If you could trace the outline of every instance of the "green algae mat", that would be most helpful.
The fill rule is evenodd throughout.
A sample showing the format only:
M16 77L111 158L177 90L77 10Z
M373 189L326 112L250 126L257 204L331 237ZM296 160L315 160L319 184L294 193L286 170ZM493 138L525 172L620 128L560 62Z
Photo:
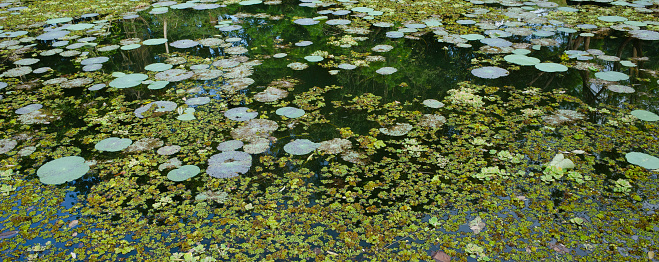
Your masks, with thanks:
M477 0L465 1L314 0L74 1L31 1L3 0L0 6L0 256L5 261L611 261L652 261L659 250L659 198L658 190L659 151L659 29L657 0L544 1Z

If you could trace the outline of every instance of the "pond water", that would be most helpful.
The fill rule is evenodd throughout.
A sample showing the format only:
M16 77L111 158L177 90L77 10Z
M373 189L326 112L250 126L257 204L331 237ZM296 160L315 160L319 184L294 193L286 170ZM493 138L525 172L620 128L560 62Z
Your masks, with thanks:
M158 261L365 261L533 261L548 259L575 261L619 261L654 258L659 243L657 172L659 168L658 90L659 31L657 1L550 2L546 1L222 1L116 1L110 8L104 1L81 5L51 1L1 2L0 53L3 59L0 74L0 201L0 255L11 260L84 260L131 261L148 257Z

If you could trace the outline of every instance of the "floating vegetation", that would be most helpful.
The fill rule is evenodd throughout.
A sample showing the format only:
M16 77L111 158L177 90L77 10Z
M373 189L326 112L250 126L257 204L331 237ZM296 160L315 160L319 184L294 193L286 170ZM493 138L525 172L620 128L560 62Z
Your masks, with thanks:
M77 156L69 156L56 159L46 163L37 170L37 175L42 183L52 185L60 184L75 180L85 175L90 169L89 165L86 163L84 158Z
M0 200L3 204L0 255L6 261L138 261L146 257L156 261L458 261L622 261L655 259L659 238L657 182L658 133L656 42L659 36L653 1L555 2L467 1L294 1L264 0L214 1L43 1L2 1L0 92Z

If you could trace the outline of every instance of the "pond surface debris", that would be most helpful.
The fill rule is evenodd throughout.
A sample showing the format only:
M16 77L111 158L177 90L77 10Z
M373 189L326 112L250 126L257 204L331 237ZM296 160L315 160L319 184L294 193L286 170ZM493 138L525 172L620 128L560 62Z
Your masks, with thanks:
M160 1L134 0L37 1L1 0L0 13L0 257L8 261L172 261L612 261L653 260L659 244L658 143L659 2L655 0L542 1L486 0L457 1L359 0L228 0Z

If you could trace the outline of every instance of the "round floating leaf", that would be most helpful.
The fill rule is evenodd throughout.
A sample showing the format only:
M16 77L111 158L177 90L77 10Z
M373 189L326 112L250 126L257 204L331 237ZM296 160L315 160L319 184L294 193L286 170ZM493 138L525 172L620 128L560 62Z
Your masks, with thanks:
M300 25L314 25L319 23L320 22L311 18L302 18L300 19L294 20L293 22Z
M352 70L356 68L357 66L355 65L344 63L340 64L337 67L341 69L348 70Z
M125 45L120 47L121 50L131 50L136 49L142 46L140 45L142 44L139 44L135 43L137 44L133 44Z
M501 77L506 76L510 73L508 71L502 68L496 67L481 67L483 68L478 68L471 70L471 73L475 76L482 78L491 79L495 79Z
M634 93L635 91L635 89L631 87L622 85L610 85L606 88L613 92L620 93Z
M36 63L40 61L40 59L34 58L24 58L26 59L21 59L14 62L15 65L24 66L28 66Z
M623 22L628 20L627 18L618 16L599 16L598 19L599 20L606 22Z
M170 82L168 81L155 81L153 82L146 87L149 89L154 90L161 89L167 86Z
M540 63L535 65L535 67L539 70L545 72L564 72L568 70L569 69L565 66L560 64L554 63Z
M245 107L239 107L237 108L233 108L228 110L224 113L225 117L237 121L245 121L256 118L258 114L258 112L248 112L249 108Z
M220 143L217 147L217 149L224 152L225 151L234 151L241 148L244 144L242 141L238 140L231 140Z
M85 175L90 169L89 165L86 163L84 158L77 156L70 156L53 160L43 165L37 170L37 174L41 182L45 184L56 185L75 180Z
M11 150L17 145L17 141L13 139L0 139L0 154L3 154L10 151Z
M623 73L615 71L607 71L605 72L599 72L595 73L595 76L600 79L608 81L619 81L628 80L629 76Z
M428 107L433 108L440 108L444 106L444 103L441 102L437 100L433 99L427 99L423 101L423 104Z
M278 115L284 116L290 118L297 118L303 116L305 113L306 112L302 109L297 108L293 107L283 107L278 109L277 109L275 113Z
M51 24L52 25L60 23L66 23L71 21L74 19L71 17L64 17L60 18L56 18L50 19L44 22L47 24Z
M102 56L100 57L94 57L85 59L80 62L81 66L82 65L101 64L106 62L109 61L109 57Z
M625 155L626 160L630 163L636 165L649 169L653 170L655 169L659 169L659 158L644 153L636 152L630 152Z
M211 101L209 97L193 97L195 98L190 98L185 101L186 104L190 106L199 105L203 105L208 103Z
M246 152L238 151L229 151L211 156L208 161L208 167L206 171L210 176L218 178L230 178L235 177L248 172L252 164L252 156Z
M633 30L629 32L632 36L633 37L643 40L659 40L659 32L647 30Z
M635 110L631 112L632 115L644 121L657 121L659 120L659 116L656 114L652 112L644 110Z
M477 40L481 40L485 38L485 36L478 34L467 34L465 35L460 35L461 38L471 41Z
M183 39L185 40L180 40L170 43L170 46L183 49L184 48L190 48L198 45L199 43L195 41L187 39Z
M536 65L540 63L540 59L534 58L536 57L531 57L523 55L514 54L512 55L506 55L504 58L507 62L519 65L525 66Z
M61 38L69 34L70 32L71 31L60 30L56 30L58 31L53 31L47 32L36 37L37 40L44 41L48 41Z
M377 70L376 69L376 73L383 75L389 75L394 73L398 71L396 68L390 67L383 67Z
M20 115L24 114L28 114L33 112L42 108L44 106L41 104L31 104L20 108L15 111L15 113Z
M99 142L95 145L95 149L101 151L115 152L123 150L132 144L132 140L127 138L110 137L103 140Z
M160 148L157 150L157 154L162 155L171 155L175 154L179 152L181 148L181 146L175 145L172 145L168 146L164 146Z
M306 60L310 62L319 62L323 60L324 58L321 56L314 55L310 56L306 56L304 57L305 59Z
M183 181L193 177L200 173L200 168L194 165L185 165L170 171L167 176L168 179L174 181Z
M298 139L291 142L290 142L284 146L284 151L285 151L290 154L295 155L304 155L310 153L320 146L320 144L316 143L313 142L307 139Z
M158 45L166 43L168 40L164 38L157 38L155 39L149 39L142 42L143 45L150 45L148 46L154 45Z
M128 74L117 78L109 83L109 86L122 89L124 88L128 88L133 87L139 85L145 80L149 77L145 74L141 74L137 73L138 74Z
M405 35L404 34L403 32L395 31L388 31L390 32L386 32L386 37L391 38L401 38Z

